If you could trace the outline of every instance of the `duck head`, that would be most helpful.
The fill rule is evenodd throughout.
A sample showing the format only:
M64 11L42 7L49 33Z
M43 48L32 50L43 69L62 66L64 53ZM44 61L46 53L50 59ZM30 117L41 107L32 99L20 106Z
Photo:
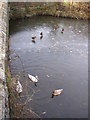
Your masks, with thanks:
M33 36L32 39L35 39L36 37L37 36Z

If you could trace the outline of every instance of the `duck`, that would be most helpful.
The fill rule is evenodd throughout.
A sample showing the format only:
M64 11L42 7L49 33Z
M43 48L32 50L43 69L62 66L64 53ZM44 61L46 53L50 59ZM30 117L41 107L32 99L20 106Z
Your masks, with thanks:
M33 36L32 38L32 42L35 43L36 41L35 40L36 36Z
M52 99L55 95L56 96L60 95L63 91L63 89L57 89L59 90L54 90L52 93Z
M34 44L36 42L34 38L32 41Z
M64 28L62 28L61 33L65 32L64 31Z
M35 77L29 74L28 75L29 79L34 83L35 83L35 87L36 86L38 85L36 84L38 81L38 76L35 76Z
M54 31L56 31L59 27L58 23L57 25L54 25Z
M18 79L16 87L16 90L20 96L21 92L22 94L22 89L23 89L21 84Z
M43 35L42 31L40 34L41 35Z
M40 39L44 38L43 37L43 32L41 32L40 35Z
M33 36L32 39L35 39L36 37L37 36Z

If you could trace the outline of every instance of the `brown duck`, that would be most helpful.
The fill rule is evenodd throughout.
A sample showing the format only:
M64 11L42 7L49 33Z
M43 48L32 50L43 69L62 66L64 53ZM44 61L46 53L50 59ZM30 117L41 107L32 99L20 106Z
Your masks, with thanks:
M59 90L54 90L52 94L52 99L55 95L56 96L60 95L63 91L63 89L57 89Z

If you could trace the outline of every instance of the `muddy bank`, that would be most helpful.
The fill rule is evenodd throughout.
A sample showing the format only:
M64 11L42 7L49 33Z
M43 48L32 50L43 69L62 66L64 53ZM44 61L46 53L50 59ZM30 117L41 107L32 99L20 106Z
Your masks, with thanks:
M69 3L60 2L58 3L9 3L8 7L9 11L9 19L13 19L22 18L29 17L37 15L49 15L59 17L73 18L80 19L90 19L90 16L89 18L90 14L89 3L87 2L83 3L85 2L81 2L77 3L76 2L71 4L68 2Z

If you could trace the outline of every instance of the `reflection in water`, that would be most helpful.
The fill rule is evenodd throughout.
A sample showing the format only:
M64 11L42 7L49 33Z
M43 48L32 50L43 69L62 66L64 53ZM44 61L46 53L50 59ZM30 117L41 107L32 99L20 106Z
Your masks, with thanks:
M26 105L27 108L31 108L43 118L66 118L80 118L87 117L88 115L88 59L88 26L87 21L68 19L63 19L51 17L42 17L39 16L32 18L24 20L12 21L10 23L10 33L11 37L10 46L10 50L12 54L10 55L11 61L10 65L12 77L13 76L19 73L20 77L20 81L22 84L23 88L23 92L21 96L21 103ZM52 95L52 91L56 89L64 89L63 94L52 99L51 97ZM39 77L39 82L36 87L33 83L32 83L28 77L28 74ZM59 25L59 28L57 30L53 31L55 23ZM35 43L35 45L32 41L32 36L36 36ZM43 36L41 40L40 38L40 33L43 32ZM62 27L64 30L63 34L61 34ZM18 56L18 58L16 57L14 56Z

